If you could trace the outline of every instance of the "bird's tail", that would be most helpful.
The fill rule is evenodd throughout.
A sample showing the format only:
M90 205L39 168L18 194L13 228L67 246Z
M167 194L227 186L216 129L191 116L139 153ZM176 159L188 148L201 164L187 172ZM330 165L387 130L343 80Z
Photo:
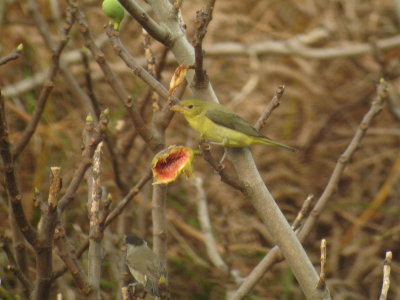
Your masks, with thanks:
M261 138L262 144L274 146L279 148L283 149L296 153L299 151L298 149L288 146L285 145L274 141L268 138L264 137L262 140Z

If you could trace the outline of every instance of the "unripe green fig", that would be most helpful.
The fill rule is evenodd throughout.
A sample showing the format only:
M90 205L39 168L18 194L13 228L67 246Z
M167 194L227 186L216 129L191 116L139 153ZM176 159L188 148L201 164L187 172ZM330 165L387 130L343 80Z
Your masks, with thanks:
M124 11L125 11L123 7L118 1L119 0L104 0L102 4L102 8L104 13L110 18L113 20L109 23L113 23L115 30L119 30L120 24L124 16Z

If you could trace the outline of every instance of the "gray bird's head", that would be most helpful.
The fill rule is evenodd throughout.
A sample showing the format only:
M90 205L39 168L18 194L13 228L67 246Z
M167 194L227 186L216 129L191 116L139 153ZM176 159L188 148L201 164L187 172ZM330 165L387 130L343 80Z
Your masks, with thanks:
M133 235L127 235L125 238L125 242L127 246L139 247L143 246L147 246L147 242L143 239L137 236Z

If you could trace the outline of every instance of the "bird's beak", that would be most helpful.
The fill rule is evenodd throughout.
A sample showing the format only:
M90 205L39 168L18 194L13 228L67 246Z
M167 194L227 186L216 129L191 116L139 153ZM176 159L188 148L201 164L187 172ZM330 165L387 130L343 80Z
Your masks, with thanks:
M182 112L184 108L182 105L178 104L173 106L170 108L170 110L180 112Z

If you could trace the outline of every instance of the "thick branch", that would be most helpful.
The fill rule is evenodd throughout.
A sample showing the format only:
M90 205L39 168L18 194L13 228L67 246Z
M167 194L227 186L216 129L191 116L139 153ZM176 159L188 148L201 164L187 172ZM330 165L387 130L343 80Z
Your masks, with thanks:
M48 202L42 204L42 217L38 234L39 236L37 248L35 248L36 254L36 270L37 268L36 276L35 291L34 289L33 299L41 300L48 299L51 290L52 264L53 237L57 219L57 204L61 187L61 172L59 167L51 167L51 179L49 193Z
M19 228L26 239L35 248L37 241L37 233L28 221L22 207L22 196L18 188L15 175L15 168L13 159L11 153L8 132L8 127L6 119L6 115L3 98L0 90L0 153L4 167L4 174L7 193L10 200L11 206L14 216Z
M101 269L102 253L101 255L102 249L101 243L103 236L103 232L101 226L101 222L100 217L102 208L101 198L102 200L101 189L100 174L101 160L102 142L98 144L98 145L93 158L93 164L88 173L88 203L89 225L90 225L89 232L88 270L88 275L89 283L93 290L89 297L89 298L94 300L101 299L100 290Z
M158 41L166 46L171 46L171 42L170 33L163 27L158 24L138 5L135 0L118 0L121 4L136 21L141 24L144 29L154 38Z

